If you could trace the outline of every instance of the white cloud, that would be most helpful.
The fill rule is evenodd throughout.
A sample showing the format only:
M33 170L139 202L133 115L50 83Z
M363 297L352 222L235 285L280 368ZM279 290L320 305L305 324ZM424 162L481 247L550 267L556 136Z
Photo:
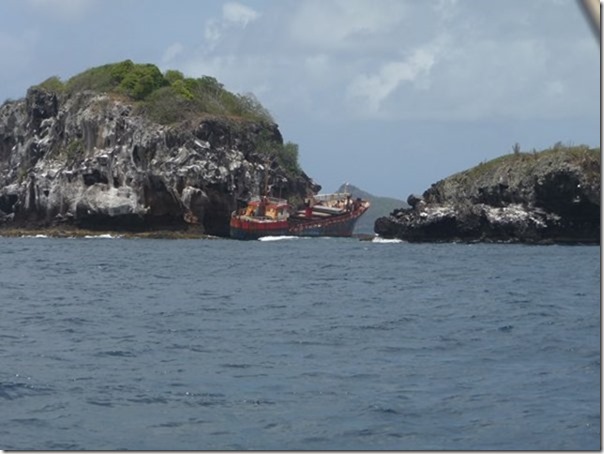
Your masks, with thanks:
M211 44L217 43L220 39L222 35L222 30L224 27L222 23L215 19L209 19L206 23L204 30L204 37L207 42Z
M420 48L415 50L409 57L401 61L384 62L378 72L371 75L363 74L355 77L348 87L347 93L350 98L360 98L366 102L370 114L379 114L382 104L402 83L415 81L419 78L427 78L436 61L436 53L434 49L424 48ZM419 86L426 87L423 83Z
M234 23L240 25L244 27L249 23L256 20L260 15L258 12L251 8L242 4L235 2L229 2L223 5L223 17L226 21Z
M221 39L230 31L234 28L238 28L242 29L246 28L248 24L258 19L262 14L249 7L236 2L229 2L223 5L221 19L212 18L206 21L204 32L204 37L207 43L212 47L216 46Z
M184 47L181 43L177 42L170 45L164 52L162 59L162 63L167 64L171 62L184 51Z

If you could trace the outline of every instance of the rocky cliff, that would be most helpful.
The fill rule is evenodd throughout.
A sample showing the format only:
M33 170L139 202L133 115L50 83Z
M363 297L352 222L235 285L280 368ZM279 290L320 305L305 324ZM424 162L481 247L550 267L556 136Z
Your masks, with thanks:
M7 102L0 107L0 224L4 226L41 227L65 224L90 229L121 230L183 229L192 226L207 234L228 235L229 216L239 200L248 198L262 189L268 176L274 194L299 200L321 188L301 171L294 173L283 168L273 159L271 164L258 143L284 143L276 124L223 116L202 115L169 125L155 123L138 111L127 97L86 90L68 94L36 87L29 90L25 99Z
M547 243L600 243L600 197L601 165L600 150L591 150L584 146L566 147L558 145L538 153L514 153L479 165L471 169L451 176L434 184L421 196L409 195L408 202L411 208L395 210L389 216L376 219L375 232L384 237L420 242L437 241L465 241Z

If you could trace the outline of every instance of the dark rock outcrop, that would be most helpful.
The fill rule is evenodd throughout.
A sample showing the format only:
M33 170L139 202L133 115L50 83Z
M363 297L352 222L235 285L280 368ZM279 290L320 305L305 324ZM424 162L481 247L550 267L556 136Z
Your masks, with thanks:
M557 147L538 153L520 153L505 156L452 176L433 184L421 197L411 195L408 200L411 208L395 210L389 216L376 219L375 232L384 237L417 242L450 241L476 242L575 243L600 243L600 150L590 150L585 146L571 147Z
M268 175L276 195L301 199L321 188L302 172L293 175L274 162L267 166L267 155L257 148L257 143L284 143L277 125L223 117L207 116L170 126L156 124L134 109L132 103L114 95L89 92L61 95L39 88L31 88L24 100L7 102L0 107L0 224L19 227L41 227L64 224L91 229L128 230L178 229L193 225L200 231L216 235L228 235L229 217L237 202L261 191Z

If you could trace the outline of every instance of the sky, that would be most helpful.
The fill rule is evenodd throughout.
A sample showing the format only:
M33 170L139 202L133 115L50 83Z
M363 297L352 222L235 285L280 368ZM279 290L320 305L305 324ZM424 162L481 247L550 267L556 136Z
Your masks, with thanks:
M347 182L375 195L406 199L410 193L420 194L438 180L512 151L515 142L525 151L540 150L557 143L600 146L600 46L575 0L149 0L1 0L0 5L0 101L23 98L28 88L54 75L64 80L91 67L129 59L137 63L153 63L163 71L176 68L189 77L214 76L230 91L243 94L253 93L272 114L285 140L298 144L300 165L328 193Z

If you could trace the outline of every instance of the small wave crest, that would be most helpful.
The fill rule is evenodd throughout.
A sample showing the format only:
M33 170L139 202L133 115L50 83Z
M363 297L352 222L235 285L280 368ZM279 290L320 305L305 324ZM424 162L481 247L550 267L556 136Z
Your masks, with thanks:
M97 235L85 235L84 238L89 239L110 239L119 238L122 236L121 235L101 234Z
M371 242L374 243L379 243L383 244L394 243L399 244L397 243L402 243L403 241L399 239L393 239L378 237L374 237Z
M258 238L259 241L274 241L291 240L298 239L300 238L296 236L292 236L285 235L281 236L266 236Z

